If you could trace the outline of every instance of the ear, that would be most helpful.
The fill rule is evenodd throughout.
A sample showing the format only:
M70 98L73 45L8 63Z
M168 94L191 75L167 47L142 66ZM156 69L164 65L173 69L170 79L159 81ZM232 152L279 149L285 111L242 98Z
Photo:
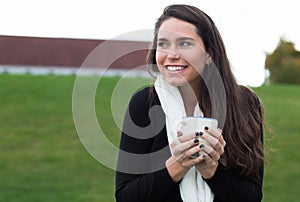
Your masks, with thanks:
M212 63L212 59L209 54L207 54L206 65L210 65L208 64Z

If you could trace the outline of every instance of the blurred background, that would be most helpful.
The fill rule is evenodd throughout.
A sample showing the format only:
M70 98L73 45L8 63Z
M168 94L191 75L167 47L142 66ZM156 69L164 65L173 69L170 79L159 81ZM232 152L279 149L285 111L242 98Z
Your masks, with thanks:
M122 92L128 94L121 104L125 107L132 91L151 82L146 69L141 69L128 78L128 72L144 65L149 43L152 39L152 31L154 24L166 5L177 3L191 4L205 11L215 22L224 40L232 66L239 83L250 87L257 92L264 104L267 124L274 136L265 130L266 155L267 159L264 184L264 201L297 201L300 195L297 189L299 182L299 142L300 84L300 30L296 27L300 14L296 9L295 2L291 0L279 1L244 1L230 0L225 2L220 0L186 1L112 1L106 2L89 0L79 1L35 1L1 0L0 57L0 101L1 105L0 118L0 201L114 201L114 170L96 160L86 149L77 133L72 112L72 93L79 71L88 78L101 77L95 98L95 107L99 124L110 143L118 147L121 130L113 115L112 100L114 90L122 79ZM97 64L81 68L90 54L98 47L105 44L107 48L100 58L116 54L120 48L133 50L111 61L99 60ZM120 110L120 117L124 111Z

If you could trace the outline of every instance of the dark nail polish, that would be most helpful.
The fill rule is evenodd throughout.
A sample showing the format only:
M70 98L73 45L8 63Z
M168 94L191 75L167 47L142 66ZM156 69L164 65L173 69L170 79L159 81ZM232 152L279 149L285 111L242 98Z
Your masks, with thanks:
M207 156L205 155L207 154L204 154L202 156L204 160Z
M194 140L195 145L196 144L200 141L196 138Z
M204 127L205 130L209 130L209 127L207 126Z
M202 136L203 134L203 132L199 131L201 132L195 132L195 135L198 136Z
M205 146L206 145L202 144L198 147L201 149L205 147Z
M196 153L194 153L194 154L189 157L191 158L196 158L200 156L198 152Z

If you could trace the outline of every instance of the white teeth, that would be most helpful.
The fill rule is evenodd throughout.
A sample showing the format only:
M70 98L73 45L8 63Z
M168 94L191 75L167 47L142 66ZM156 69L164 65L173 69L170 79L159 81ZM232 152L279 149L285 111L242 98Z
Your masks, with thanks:
M182 66L167 66L167 69L170 71L179 71L184 69L186 67Z

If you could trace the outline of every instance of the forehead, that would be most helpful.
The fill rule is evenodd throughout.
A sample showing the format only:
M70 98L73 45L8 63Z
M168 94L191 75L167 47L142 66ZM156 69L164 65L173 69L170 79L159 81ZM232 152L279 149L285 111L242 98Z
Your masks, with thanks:
M164 21L159 28L158 33L158 40L159 38L172 37L183 37L181 36L196 38L194 37L199 37L196 31L196 27L192 24L182 20L174 18L171 18Z

